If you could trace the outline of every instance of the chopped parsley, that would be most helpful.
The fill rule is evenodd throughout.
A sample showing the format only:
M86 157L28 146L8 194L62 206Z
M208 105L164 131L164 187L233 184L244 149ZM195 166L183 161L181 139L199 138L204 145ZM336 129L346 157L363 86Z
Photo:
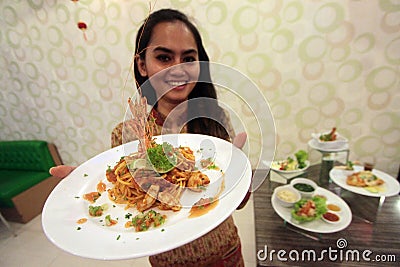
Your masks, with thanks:
M147 153L148 159L153 166L156 171L162 173L168 172L170 170L174 168L174 167L177 163L177 156L173 146L167 142L163 142L163 144L158 144L154 147L149 148L147 149Z

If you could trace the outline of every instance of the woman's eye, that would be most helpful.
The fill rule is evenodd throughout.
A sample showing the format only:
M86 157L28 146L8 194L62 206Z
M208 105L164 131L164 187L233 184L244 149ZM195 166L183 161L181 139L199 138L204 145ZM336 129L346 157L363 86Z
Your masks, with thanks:
M170 59L170 57L165 55L160 55L156 57L158 58L157 59L163 62L168 62Z
M185 57L183 61L186 62L193 62L198 60L194 57L186 57L186 59Z

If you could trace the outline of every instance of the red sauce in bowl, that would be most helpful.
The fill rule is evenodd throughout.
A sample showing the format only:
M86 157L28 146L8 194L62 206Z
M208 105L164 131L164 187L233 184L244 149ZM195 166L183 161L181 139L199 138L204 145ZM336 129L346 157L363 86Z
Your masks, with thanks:
M324 219L328 220L326 221L334 222L338 222L340 220L339 216L333 213L329 212L328 212L324 214L323 215Z

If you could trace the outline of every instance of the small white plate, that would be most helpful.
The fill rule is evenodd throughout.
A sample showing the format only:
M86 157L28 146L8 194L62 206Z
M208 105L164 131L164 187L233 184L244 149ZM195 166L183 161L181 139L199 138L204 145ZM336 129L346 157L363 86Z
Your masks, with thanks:
M313 138L314 139L309 140L308 145L312 148L319 151L324 152L338 152L345 151L349 149L349 144L347 143L342 146L342 147L333 148L329 148L329 149L322 146L318 143L318 141Z

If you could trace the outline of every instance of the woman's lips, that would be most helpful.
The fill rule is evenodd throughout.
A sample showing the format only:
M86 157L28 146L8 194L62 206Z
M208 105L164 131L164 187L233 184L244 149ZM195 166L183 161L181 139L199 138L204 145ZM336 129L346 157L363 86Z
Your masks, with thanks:
M167 84L169 85L171 90L183 90L186 86L188 82L186 81L168 81Z

